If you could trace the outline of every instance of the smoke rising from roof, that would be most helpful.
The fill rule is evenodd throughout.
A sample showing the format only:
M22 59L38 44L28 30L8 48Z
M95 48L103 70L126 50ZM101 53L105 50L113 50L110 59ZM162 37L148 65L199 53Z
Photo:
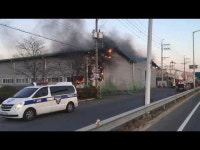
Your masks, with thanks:
M35 25L34 29L29 29L31 30L24 29L25 31L29 31L36 34L41 35L45 37L66 43L67 44L62 44L54 41L46 40L44 42L49 44L48 48L47 48L49 53L61 52L73 50L73 51L78 50L83 50L87 51L90 50L95 49L95 43L92 37L92 31L88 31L86 27L86 21L83 19L38 19L40 20L35 20L37 25ZM109 33L103 31L104 36L101 42L103 46L102 48L108 49L109 48L114 48L120 51L131 59L135 57L142 57L138 50L132 45L134 45L131 41L131 37L123 37L119 35L117 31L110 31ZM16 48L16 43L25 37L32 36L32 35L27 34L17 31L4 27L2 27L0 31L2 39L0 47L8 51L4 53L11 57L11 53L17 53L14 51ZM9 25L23 30L23 28L17 26L12 24L12 20L8 21L2 20L0 23Z
M20 34L19 32L12 32L14 31L10 29L5 27L1 26L0 31L0 37L1 41L0 45L0 49L5 51L5 52L1 54L1 58L5 58L6 59L7 57L11 57L11 55L15 53L14 48L15 50L15 43L19 40ZM8 25L11 25L12 23L10 19L10 21L8 20L4 21L6 20L0 20L0 23Z
M70 50L84 50L91 49L94 47L94 43L92 39L92 34L87 32L86 29L84 20L78 19L57 19L53 20L43 20L39 23L43 24L41 26L41 28L43 35L50 35L52 38L63 42L67 45L58 43L52 41L51 43L50 50L52 52L58 52Z
M82 19L65 19L67 20L61 19L59 20L57 19L53 20L45 21L40 22L43 35L51 35L53 39L56 39L65 43L72 45L72 46L63 45L52 41L51 43L50 50L52 52L60 52L72 50L90 50L95 49L95 43L93 38L92 37L92 31L88 31L86 30L85 21ZM128 57L132 59L136 57L142 57L140 53L136 50L131 42L131 38L127 36L128 37L123 38L118 35L116 31L112 31L108 34L105 34L103 31L104 35L102 42L103 48L107 49L110 48L114 48L120 51Z
M112 32L108 34L113 36L111 37L105 35L103 41L104 41L104 45L105 49L114 48L116 50L121 52L129 58L133 60L133 59L138 57L142 57L142 55L139 51L138 52L135 48L131 42L132 42L131 37L120 37L117 33L113 31L114 32Z

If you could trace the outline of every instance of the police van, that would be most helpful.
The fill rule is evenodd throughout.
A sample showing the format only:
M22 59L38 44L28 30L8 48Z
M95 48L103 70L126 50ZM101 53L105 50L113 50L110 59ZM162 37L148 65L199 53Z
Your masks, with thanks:
M59 83L52 85L38 85L34 84L33 86L26 87L21 90L14 95L14 96L7 99L3 101L0 107L0 116L7 118L22 118L26 120L31 120L37 116L42 114L65 110L68 112L73 112L73 111L77 106L78 108L78 103L77 92L75 86L70 82L59 82Z

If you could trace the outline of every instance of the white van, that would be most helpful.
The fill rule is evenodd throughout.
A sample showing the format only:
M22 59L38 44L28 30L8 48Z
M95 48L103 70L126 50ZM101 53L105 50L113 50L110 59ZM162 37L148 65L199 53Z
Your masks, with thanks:
M14 95L14 96L3 101L0 107L0 116L7 118L22 118L26 120L32 120L36 116L42 114L49 113L57 111L66 110L67 112L71 112L78 106L78 102L77 93L75 86L70 82L60 82L54 85L43 85L37 86L37 85L26 87L21 90Z

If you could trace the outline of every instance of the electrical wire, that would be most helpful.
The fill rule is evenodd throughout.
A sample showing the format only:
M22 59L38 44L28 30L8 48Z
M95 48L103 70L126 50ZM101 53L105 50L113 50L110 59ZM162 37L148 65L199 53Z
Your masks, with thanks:
M12 27L5 24L0 24L2 26L12 29L22 32L36 36L42 38L56 42L62 44L72 47L77 49L78 48L80 49L80 47L76 47L76 46L62 42L57 40L42 36L38 34L33 33L19 29L19 28Z

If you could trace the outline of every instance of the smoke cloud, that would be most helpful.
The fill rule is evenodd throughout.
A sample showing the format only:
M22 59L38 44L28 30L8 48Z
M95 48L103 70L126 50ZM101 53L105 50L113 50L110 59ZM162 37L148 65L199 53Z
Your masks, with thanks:
M12 55L16 53L15 48L17 47L15 47L16 45L15 44L20 37L21 37L20 32L17 32L11 29L7 28L3 26L1 26L0 31L0 37L1 41L0 43L1 53L2 53L0 57L1 59L5 59L11 57L12 57ZM0 20L0 23L4 25L12 25L12 21L10 20Z
M67 20L61 19L57 19L53 20L43 20L40 22L41 30L43 35L49 35L52 39L56 39L57 40L67 44L63 44L57 43L52 41L50 47L50 51L53 52L58 52L72 50L86 50L91 49L94 47L94 43L92 39L92 34L87 31L86 30L85 24L84 20L78 19L65 19Z
M85 50L86 51L95 49L95 43L92 37L92 31L88 31L86 27L86 23L84 19L40 19L36 20L37 24L34 29L30 32L41 35L48 38L56 40L66 44L62 44L54 41L46 40L44 42L49 44L48 49L48 53L62 52L67 51ZM142 54L135 47L133 41L130 36L122 37L119 35L117 31L111 31L108 33L103 32L104 35L102 40L99 45L104 49L114 48L115 49L122 52L125 55L131 59L138 57L142 57ZM6 27L2 27L0 31L1 43L0 47L4 47L9 50L6 53L11 56L15 52L14 49L16 49L16 43L25 37L27 37L30 35L17 31L17 32ZM12 20L8 21L3 20L2 24L7 24L13 27Z
M105 49L114 48L116 50L121 52L129 58L133 60L133 59L138 57L142 57L142 54L138 51L136 49L133 44L134 43L130 43L134 40L131 40L131 37L127 36L128 37L123 37L123 38L115 32L112 32L108 34L113 36L112 37L105 35L103 41Z
M72 50L91 50L95 48L95 43L93 38L92 37L92 31L88 31L86 30L85 21L82 19L56 19L54 20L41 20L40 25L41 31L43 35L51 35L52 38L70 45L72 46L70 46L58 43L52 41L51 43L50 50L52 52L62 52ZM104 35L103 39L99 43L100 47L104 49L114 48L119 51L120 51L124 54L131 59L133 59L137 57L142 57L142 54L134 48L133 43L131 43L131 37L127 36L128 37L123 38L118 35L116 31L112 31L109 33Z

